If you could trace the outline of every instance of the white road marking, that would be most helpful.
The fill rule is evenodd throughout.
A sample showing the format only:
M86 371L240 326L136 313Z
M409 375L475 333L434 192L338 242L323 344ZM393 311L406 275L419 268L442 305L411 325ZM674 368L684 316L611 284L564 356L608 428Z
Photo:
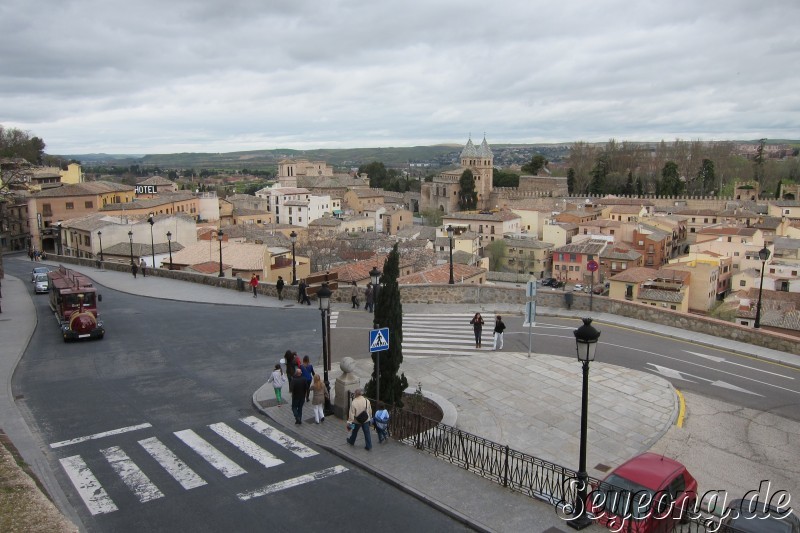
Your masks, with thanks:
M141 470L127 455L119 446L114 446L101 451L123 482L132 490L141 503L164 497L163 493L159 490Z
M228 478L246 474L247 472L198 435L193 430L183 430L173 433L182 441Z
M763 397L763 395L759 394L737 386L718 380L709 382L711 385L727 389L745 393L756 396Z
M232 444L249 456L267 468L279 465L284 462L265 450L249 439L234 430L226 424L222 423L216 423L209 426L213 431Z
M686 381L690 383L696 383L696 382L685 377L682 372L669 368L658 365L651 363L647 363L645 364L654 367L656 372L667 378L672 379L677 379Z
M93 515L104 514L119 510L83 460L79 455L68 457L59 460L63 468L89 511Z
M683 376L689 376L698 380L706 382L714 386L758 396L763 397L762 395L734 385L720 380L712 380L672 369L651 363L647 363L645 364L655 368L656 372L668 378L678 379L692 383L697 383Z
M201 486L206 485L206 482L168 448L155 437L137 441L181 486L187 490Z
M150 423L144 423L138 425L126 427L77 438L58 442L50 444L51 448L55 448L62 447L108 436L116 435L141 429L153 427Z
M237 496L240 500L245 501L298 486L306 483L319 480L348 471L348 469L337 464L336 466L325 469L268 485L262 488L237 494Z
M725 361L725 358L713 356L706 354L685 350L683 351L685 352L699 357L710 360L717 363Z
M301 458L306 458L318 455L318 453L280 431L276 429L260 419L253 416L241 419L242 422L261 434L285 448Z

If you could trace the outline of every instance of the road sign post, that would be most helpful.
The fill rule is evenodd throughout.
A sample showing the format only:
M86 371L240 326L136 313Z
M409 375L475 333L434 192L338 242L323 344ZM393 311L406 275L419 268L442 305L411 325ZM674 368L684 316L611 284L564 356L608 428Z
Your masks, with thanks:
M598 270L599 264L594 260L589 260L587 263L587 268L591 274L591 280L589 290L590 297L589 304L589 311L592 311L593 305L594 280L594 272Z
M389 328L376 328L377 324L373 324L375 328L369 332L369 347L370 353L376 353L376 368L375 372L376 386L376 402L379 402L380 394L380 352L389 349Z
M536 280L531 280L527 282L526 289L526 294L528 301L526 302L525 315L525 321L527 322L529 330L529 341L528 358L530 358L532 349L532 329L535 319L535 314L536 302L535 300L537 292L537 284Z

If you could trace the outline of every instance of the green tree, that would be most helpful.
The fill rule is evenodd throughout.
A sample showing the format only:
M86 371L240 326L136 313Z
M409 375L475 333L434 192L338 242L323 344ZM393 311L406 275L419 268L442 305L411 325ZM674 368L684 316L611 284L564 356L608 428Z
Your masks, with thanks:
M426 226L430 226L437 227L441 226L443 217L443 213L439 209L433 208L429 208L421 211L420 214L423 219L423 224Z
M540 170L545 167L548 163L547 159L543 156L539 154L534 155L529 163L527 163L521 167L522 172L530 174L536 176Z
M570 167L567 172L567 180L568 194L573 194L575 189L575 170Z
M640 197L644 194L642 180L640 179L642 178L637 176L635 183L635 189L636 195L640 196Z
M605 192L605 182L609 172L608 155L604 152L599 155L593 168L590 173L591 179L589 186L589 193L597 195L604 194Z
M32 136L27 132L14 128L7 129L0 125L0 157L17 158L22 158L32 164L41 165L44 157L45 142L40 138Z
M515 173L501 170L494 168L493 171L493 187L508 187L517 188L519 185L519 175Z
M400 274L398 246L396 242L384 264L383 272L380 279L381 286L375 302L374 321L378 328L389 327L389 346L388 350L380 352L380 368L378 369L378 354L372 352L373 370L370 381L365 386L366 395L371 398L376 398L378 382L380 386L380 400L401 407L403 392L408 386L408 381L403 373L398 375L403 360L402 349L402 308L398 280ZM379 371L379 382L375 373Z
M757 183L761 183L763 179L764 175L764 148L766 143L766 139L762 138L759 142L753 161L754 161L753 169L754 179Z
M701 168L698 172L698 178L701 184L701 189L703 196L708 191L713 190L716 179L714 163L711 159L705 158L702 162Z
M389 180L389 174L383 162L374 161L368 164L360 166L358 170L358 174L367 174L369 179L370 187L377 188L385 188Z
M489 259L489 267L490 271L499 271L503 260L506 256L506 243L504 239L496 239L489 244L486 249L487 256Z
M473 173L470 169L465 169L459 179L460 192L458 201L459 209L463 211L472 210L476 209L478 197L475 188L475 181Z
M664 196L677 196L683 193L684 187L684 183L680 178L677 164L673 161L669 161L663 166L661 178L658 185L658 194Z
M780 197L780 192L782 184L783 183L782 180L779 180L776 188L774 198L779 199Z
M625 185L623 190L623 194L628 195L635 195L635 187L633 178L632 171L629 171Z

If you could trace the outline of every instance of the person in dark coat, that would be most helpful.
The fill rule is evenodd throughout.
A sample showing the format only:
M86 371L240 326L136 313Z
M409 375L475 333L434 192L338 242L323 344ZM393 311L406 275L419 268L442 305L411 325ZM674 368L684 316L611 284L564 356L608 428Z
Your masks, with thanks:
M494 329L494 350L502 350L503 346L503 333L506 327L502 320L502 317L498 315L496 318L496 321Z
M307 293L307 289L308 285L306 283L305 279L302 279L298 287L300 301L298 302L302 304L305 303L310 306L311 304L309 297Z
M282 277L283 276L279 276L277 281L276 284L276 288L279 300L283 300L283 294L282 294L285 283Z
M371 281L367 286L365 290L365 311L370 312L374 312L374 289Z
M473 327L475 338L476 349L481 347L482 333L482 328L484 324L484 321L480 313L476 313L469 323L474 326Z
M136 263L132 261L131 266L131 271L134 278L138 277L137 276L138 271L138 267Z
M294 424L302 424L302 412L306 397L306 381L302 376L301 368L297 367L290 385L290 389L292 398L292 411L296 420Z

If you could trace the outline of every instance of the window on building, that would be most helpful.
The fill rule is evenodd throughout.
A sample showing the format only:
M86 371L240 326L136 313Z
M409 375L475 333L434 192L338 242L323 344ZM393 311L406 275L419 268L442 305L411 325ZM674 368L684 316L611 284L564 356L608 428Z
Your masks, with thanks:
M90 209L94 208L93 207L93 202L91 201L85 201L85 208Z
M577 255L575 254L570 254L569 260L572 262L575 262L577 259Z
M66 202L65 207L67 210L71 210L74 209L74 203L72 202Z

